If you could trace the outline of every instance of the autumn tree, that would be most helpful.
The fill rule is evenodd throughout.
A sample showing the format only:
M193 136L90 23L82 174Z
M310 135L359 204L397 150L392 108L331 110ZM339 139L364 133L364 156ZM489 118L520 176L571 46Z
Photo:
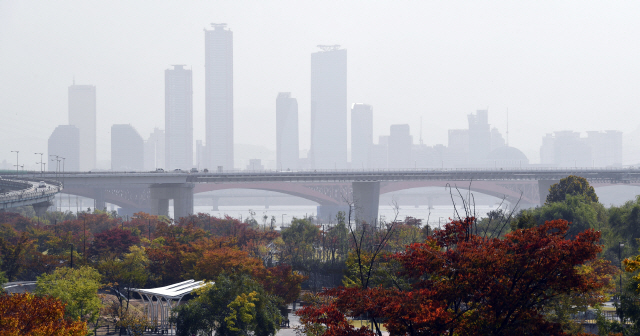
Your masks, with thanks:
M598 198L593 187L588 182L585 178L573 175L567 177L560 180L559 183L554 184L550 187L548 196L547 196L545 204L564 201L567 195L577 196L580 195L585 197L585 200L596 203L598 202Z
M550 221L540 226L506 234L503 239L482 237L473 233L474 217L448 223L425 242L408 245L405 251L392 256L403 266L398 274L407 284L398 283L395 287L369 287L335 288L322 293L330 299L319 305L306 307L300 313L302 322L307 326L326 325L326 335L381 335L380 323L392 334L403 335L447 334L454 335L527 335L538 334L563 335L562 325L545 319L545 308L563 295L584 295L599 290L608 283L605 279L589 276L579 270L579 266L595 259L601 249L598 243L601 234L593 230L587 230L570 239L565 238L570 223L563 220ZM374 326L374 330L364 327L356 330L346 319L360 316L368 316Z
M83 336L87 334L86 322L77 321L65 316L65 304L59 300L55 298L47 296L42 297L27 293L20 294L0 294L0 335L5 336Z
M57 298L67 305L65 309L67 317L88 322L95 322L99 316L101 304L97 291L101 286L101 275L94 269L88 266L84 266L79 268L59 268L51 274L45 274L37 278L36 291L37 295L49 295Z
M177 330L176 335L181 336L188 336L196 334L211 334L214 330L217 335L225 335L229 336L250 334L258 336L274 335L279 328L281 316L277 306L277 299L267 294L260 284L246 275L231 278L225 275L216 278L214 283L210 283L205 287L197 290L198 297L174 309L172 320L176 325Z

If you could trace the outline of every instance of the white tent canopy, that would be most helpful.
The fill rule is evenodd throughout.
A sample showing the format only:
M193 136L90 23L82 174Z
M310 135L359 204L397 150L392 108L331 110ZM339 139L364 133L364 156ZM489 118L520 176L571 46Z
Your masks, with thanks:
M168 318L170 317L171 311L174 308L179 304L182 297L201 287L205 286L205 282L201 281L189 280L182 282L162 287L148 289L143 289L131 288L130 291L138 293L146 304L147 310L147 315L150 321L157 321L159 329L166 329L168 326ZM147 300L144 299L145 296Z

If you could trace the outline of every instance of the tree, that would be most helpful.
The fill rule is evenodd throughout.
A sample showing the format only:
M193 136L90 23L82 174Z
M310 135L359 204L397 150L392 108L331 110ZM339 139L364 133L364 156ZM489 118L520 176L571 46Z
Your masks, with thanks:
M59 299L66 304L66 315L73 319L78 319L88 322L94 322L98 319L101 306L101 301L97 293L98 290L101 286L101 275L94 269L88 266L73 269L65 267L56 269L52 274L45 274L37 278L36 289L37 295L50 295Z
M466 218L448 224L424 242L407 246L405 251L392 256L403 266L399 274L408 285L400 283L393 287L359 287L330 289L322 294L330 300L315 306L308 306L300 312L301 322L309 326L324 324L327 329L326 335L364 335L381 334L380 329L371 330L365 327L357 329L346 322L348 317L368 316L373 321L383 324L391 334L404 335L448 334L453 335L526 335L540 334L563 335L562 326L545 318L545 309L563 295L589 295L609 284L605 278L594 277L580 271L578 267L594 259L601 250L599 244L600 234L593 230L584 231L572 239L565 239L570 224L563 220L550 221L540 226L506 234L503 239L483 237L473 234L475 218Z
M95 236L90 248L90 254L95 256L100 255L110 254L116 257L120 256L128 251L130 246L139 244L140 238L134 234L131 230L118 227L114 227L114 228L107 230L95 235Z
M585 197L585 200L596 203L598 202L598 198L593 187L589 185L588 181L585 178L573 175L568 176L568 177L561 179L559 183L554 184L550 187L548 196L547 196L545 204L549 204L565 200L566 196L569 195L575 196L580 195Z
M83 336L87 334L86 323L81 321L75 321L65 316L65 304L59 300L52 297L45 296L43 297L35 296L29 293L23 293L21 294L0 294L0 335L5 336Z
M197 291L198 297L176 308L171 319L176 325L178 336L189 336L195 334L211 334L214 330L217 335L227 336L252 334L258 336L274 335L279 328L281 316L277 306L278 300L274 297L266 294L261 285L247 275L231 278L225 275L221 275L215 279L215 283L211 283Z

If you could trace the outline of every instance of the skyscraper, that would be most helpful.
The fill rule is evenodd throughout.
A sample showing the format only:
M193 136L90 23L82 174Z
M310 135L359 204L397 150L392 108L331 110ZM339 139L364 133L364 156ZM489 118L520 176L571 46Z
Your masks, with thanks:
M69 124L77 127L79 131L80 141L80 163L79 170L86 171L96 168L96 87L92 85L76 85L75 84L68 87L68 104Z
M182 169L190 169L193 165L193 110L192 71L185 69L183 65L173 65L174 68L165 70L165 126L166 130L165 137L165 169L173 170L177 168Z
M116 124L111 126L111 169L115 171L139 171L144 169L144 141L137 131L130 124Z
M491 150L491 133L490 126L488 122L488 110L477 110L475 115L470 113L468 116L469 129L468 133L469 139L469 166L483 166Z
M311 145L310 156L313 167L319 169L347 168L347 51L338 45L331 46L319 46L322 51L311 54Z
M299 168L299 144L298 121L298 107L297 100L291 97L291 93L287 92L282 92L278 94L276 101L276 138L277 142L276 155L276 169L283 170L295 170Z
M144 142L144 170L151 171L155 170L158 168L163 168L165 164L165 133L162 129L154 128L154 131L150 134L148 139Z
M232 31L226 29L226 24L212 24L213 30L205 30L205 106L206 142L205 146L208 169L216 169L221 166L225 169L233 169L234 165L233 94L233 36Z
M50 171L64 171L80 171L80 131L75 125L58 125L48 139L48 155L56 155L65 160L60 162L60 166L58 168L58 163L55 158L49 162L48 169Z
M412 144L412 138L410 134L410 126L407 124L403 124L399 125L390 125L390 133L388 143L388 165L389 169L410 168L414 167L411 156Z
M351 114L351 169L359 169L370 168L371 164L371 154L373 143L373 117L372 106L365 104L357 103L352 105Z

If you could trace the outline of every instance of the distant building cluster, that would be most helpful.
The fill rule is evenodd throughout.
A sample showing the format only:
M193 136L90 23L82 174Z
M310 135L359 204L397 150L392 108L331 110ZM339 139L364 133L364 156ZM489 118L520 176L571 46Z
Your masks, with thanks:
M572 131L560 131L550 134L546 134L543 138L540 153L541 164L560 167L622 167L622 132L610 130L605 132L591 131L586 132L588 137L581 137L580 133Z
M365 102L352 104L349 117L347 94L347 51L338 45L319 45L320 51L311 53L310 102L311 125L309 134L310 148L307 157L301 157L298 102L291 92L278 92L275 104L276 169L284 171L306 169L396 169L423 168L512 168L530 166L529 160L523 152L510 146L498 129L489 125L488 110L480 110L468 115L468 128L448 130L448 144L426 145L420 140L416 144L408 124L390 125L388 135L379 136L376 144L373 132L374 108ZM165 71L165 130L155 128L146 140L130 125L124 124L111 126L111 171L150 171L160 168L167 170L196 168L220 171L238 169L234 165L233 49L233 33L223 24L212 24L212 29L205 29L205 140L193 138L193 71L184 65L174 65ZM68 90L69 124L57 126L48 140L49 170L84 171L96 169L96 87L91 85L77 85L73 84ZM540 151L541 165L552 167L616 167L622 165L622 133L618 131L587 132L587 138L574 131L560 131L544 136ZM261 159L255 158L243 169L260 170L265 169ZM351 148L347 148L350 135ZM350 131L347 125L350 116Z

